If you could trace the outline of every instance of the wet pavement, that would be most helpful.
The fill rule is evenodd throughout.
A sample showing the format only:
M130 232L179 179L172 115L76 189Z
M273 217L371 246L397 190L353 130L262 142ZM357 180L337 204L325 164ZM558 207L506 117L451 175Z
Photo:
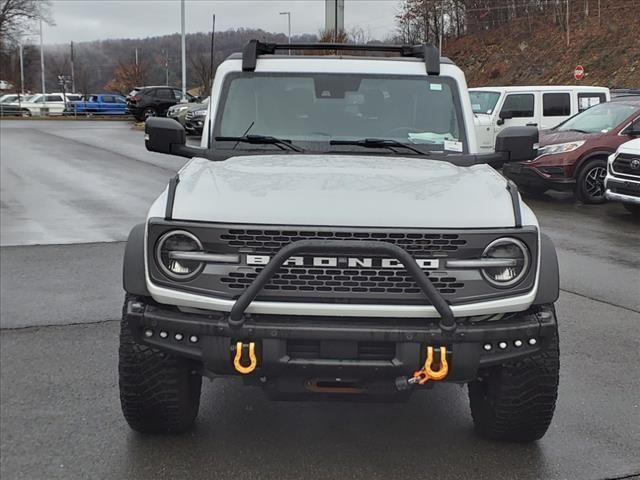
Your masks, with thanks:
M565 195L548 195L540 199L526 199L557 246L561 267L562 296L557 304L561 338L561 386L556 415L548 434L533 446L486 442L473 434L465 389L449 384L416 395L405 405L335 403L268 402L260 391L231 380L205 381L197 429L183 436L141 436L129 430L119 410L117 383L117 323L122 300L120 263L129 227L143 220L147 207L185 160L145 152L141 133L120 122L0 121L0 126L1 184L2 188L0 336L0 477L9 479L144 478L414 478L419 477L495 479L614 479L640 474L640 269L640 225L619 205L581 206Z

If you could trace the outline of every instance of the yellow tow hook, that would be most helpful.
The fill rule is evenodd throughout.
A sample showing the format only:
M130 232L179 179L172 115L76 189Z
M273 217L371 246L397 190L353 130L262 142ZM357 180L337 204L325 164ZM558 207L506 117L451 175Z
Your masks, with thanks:
M255 352L255 343L251 341L248 345L248 352L250 363L246 366L242 365L241 361L242 357L242 353L244 348L243 342L239 341L236 344L236 351L234 359L234 366L237 371L242 374L248 374L254 371L257 365L257 358Z
M440 348L440 361L438 370L434 370L431 368L433 364L433 355L434 351L433 347L429 346L427 348L427 357L424 366L419 370L414 373L413 377L409 381L410 384L418 384L423 385L429 380L439 381L444 379L448 373L448 363L446 357L446 347L442 346Z

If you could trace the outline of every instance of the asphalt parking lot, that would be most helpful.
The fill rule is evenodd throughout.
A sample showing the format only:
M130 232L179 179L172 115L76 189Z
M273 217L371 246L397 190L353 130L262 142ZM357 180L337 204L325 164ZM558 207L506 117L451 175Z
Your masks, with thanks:
M268 402L260 390L247 388L233 380L205 381L197 429L183 436L142 436L130 430L121 415L117 387L118 318L122 302L120 262L129 228L143 220L147 207L185 160L145 152L141 131L132 130L127 122L1 121L0 126L1 191L0 406L0 475L3 479L150 478L329 478L362 479L392 478L487 479L620 479L640 474L640 226L619 204L584 206L561 194L527 200L559 249L562 295L557 305L561 339L561 384L556 416L547 435L534 445L519 445L488 442L474 436L465 389L449 384L414 395L407 404L381 404Z

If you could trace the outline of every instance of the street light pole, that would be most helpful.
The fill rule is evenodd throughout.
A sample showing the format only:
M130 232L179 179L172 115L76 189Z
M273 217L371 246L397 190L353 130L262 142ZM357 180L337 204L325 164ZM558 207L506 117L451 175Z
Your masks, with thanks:
M74 55L73 40L70 44L70 59L71 77L72 89L72 93L76 93L75 87L75 83L74 62Z
M279 12L280 15L287 15L288 19L288 33L287 37L288 39L288 43L291 44L291 13L290 11L287 11L283 12ZM291 50L290 51L289 49L288 54L291 55Z
M44 57L43 44L43 33L42 20L41 18L39 23L40 45L40 52L41 74L41 79L42 93L44 96L46 92L45 81Z
M186 54L185 31L185 0L181 0L181 53L182 75L182 93L183 99L186 99Z
M21 94L24 95L24 76L23 55L23 47L21 39L20 38L19 45L20 67L20 80Z

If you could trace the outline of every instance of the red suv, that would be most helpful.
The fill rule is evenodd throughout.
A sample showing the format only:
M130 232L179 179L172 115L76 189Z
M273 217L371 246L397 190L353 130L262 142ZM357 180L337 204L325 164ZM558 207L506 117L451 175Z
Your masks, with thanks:
M606 174L608 156L616 151L619 145L635 137L640 129L640 100L636 99L622 100L604 103L592 107L568 119L554 128L540 132L540 143L539 156L532 160L519 163L509 163L504 165L503 174L517 183L522 192L532 194L541 194L548 190L573 190L577 198L586 203L601 203L605 201L605 192L604 181Z

